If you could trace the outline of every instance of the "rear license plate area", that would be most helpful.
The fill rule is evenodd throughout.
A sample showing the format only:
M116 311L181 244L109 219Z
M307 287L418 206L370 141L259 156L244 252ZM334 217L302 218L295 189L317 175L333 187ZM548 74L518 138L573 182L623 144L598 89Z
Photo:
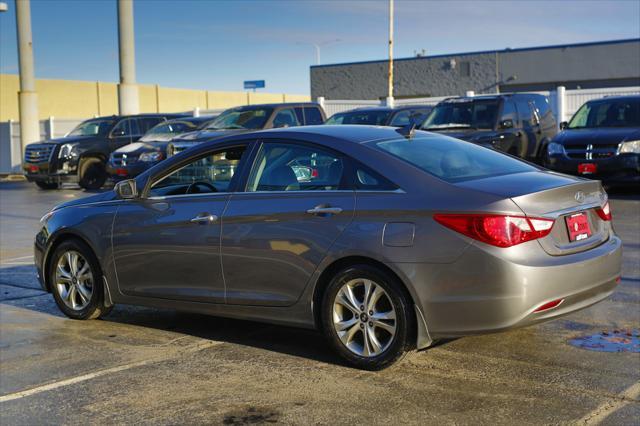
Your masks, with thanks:
M586 211L579 213L573 214L565 217L566 226L569 234L569 238L571 242L583 240L589 238L592 234Z
M39 171L39 167L34 165L31 165L29 168L29 173L33 173L32 174L40 172Z

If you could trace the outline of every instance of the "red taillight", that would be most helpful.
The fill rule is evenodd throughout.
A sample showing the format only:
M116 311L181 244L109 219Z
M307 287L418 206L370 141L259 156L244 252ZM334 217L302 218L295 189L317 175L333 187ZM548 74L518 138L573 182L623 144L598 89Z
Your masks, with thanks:
M610 207L608 201L601 207L596 209L596 212L600 218L604 221L611 221L612 219L612 215L610 209Z
M537 313L545 311L551 309L555 308L561 304L564 300L565 299L558 299L546 303L540 306L533 311Z
M509 247L532 240L544 237L550 233L555 220L539 218L530 218L522 216L517 216L486 214L437 214L433 216L437 222L447 227L479 241L499 247Z

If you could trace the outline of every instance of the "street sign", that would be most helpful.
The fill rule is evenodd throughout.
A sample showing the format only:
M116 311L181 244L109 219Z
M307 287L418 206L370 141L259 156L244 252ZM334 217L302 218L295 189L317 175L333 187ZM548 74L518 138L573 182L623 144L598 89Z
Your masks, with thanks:
M251 81L244 81L244 89L248 89L265 88L265 80L255 80Z

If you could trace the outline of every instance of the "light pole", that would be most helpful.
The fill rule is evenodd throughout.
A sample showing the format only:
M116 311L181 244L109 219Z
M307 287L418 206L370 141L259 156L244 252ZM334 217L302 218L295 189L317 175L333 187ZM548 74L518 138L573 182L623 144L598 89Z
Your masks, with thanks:
M118 88L119 110L121 115L137 114L139 110L138 88L136 83L135 60L134 31L133 4L133 0L118 0L118 24L120 81Z
M388 93L386 102L387 106L393 107L394 102L393 93L393 47L394 25L394 0L389 0L389 52L388 85Z
M40 135L36 86L34 71L33 44L32 38L30 8L30 0L20 0L15 2L16 8L16 20L18 47L20 87L19 96L19 108L21 147L21 158L24 158L25 148L27 144L40 140Z
M316 58L316 65L320 65L321 61L321 47L323 47L333 43L337 43L343 40L339 39L333 39L331 40L325 41L320 43L310 42L306 43L302 42L296 43L299 44L310 44L315 48Z

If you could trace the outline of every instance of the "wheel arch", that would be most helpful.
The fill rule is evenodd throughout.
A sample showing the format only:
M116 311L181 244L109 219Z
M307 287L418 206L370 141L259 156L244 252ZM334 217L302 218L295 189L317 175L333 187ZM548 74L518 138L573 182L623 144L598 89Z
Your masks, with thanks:
M72 240L76 240L81 242L87 246L91 250L99 265L102 273L104 273L104 269L97 254L95 249L89 241L89 240L80 234L69 229L65 229L65 230L53 235L50 239L47 250L45 252L42 263L43 278L47 291L51 293L50 272L50 266L51 256L62 243Z
M320 308L324 294L332 277L340 270L353 265L362 264L378 268L395 278L400 285L401 289L415 307L415 311L410 313L412 324L412 335L411 339L418 342L418 347L426 345L419 343L421 334L426 331L426 325L422 314L419 310L416 302L417 296L410 289L401 273L380 260L371 257L356 255L348 255L334 260L324 268L317 279L313 290L312 301L312 309L314 324L317 330L321 325L321 310Z

